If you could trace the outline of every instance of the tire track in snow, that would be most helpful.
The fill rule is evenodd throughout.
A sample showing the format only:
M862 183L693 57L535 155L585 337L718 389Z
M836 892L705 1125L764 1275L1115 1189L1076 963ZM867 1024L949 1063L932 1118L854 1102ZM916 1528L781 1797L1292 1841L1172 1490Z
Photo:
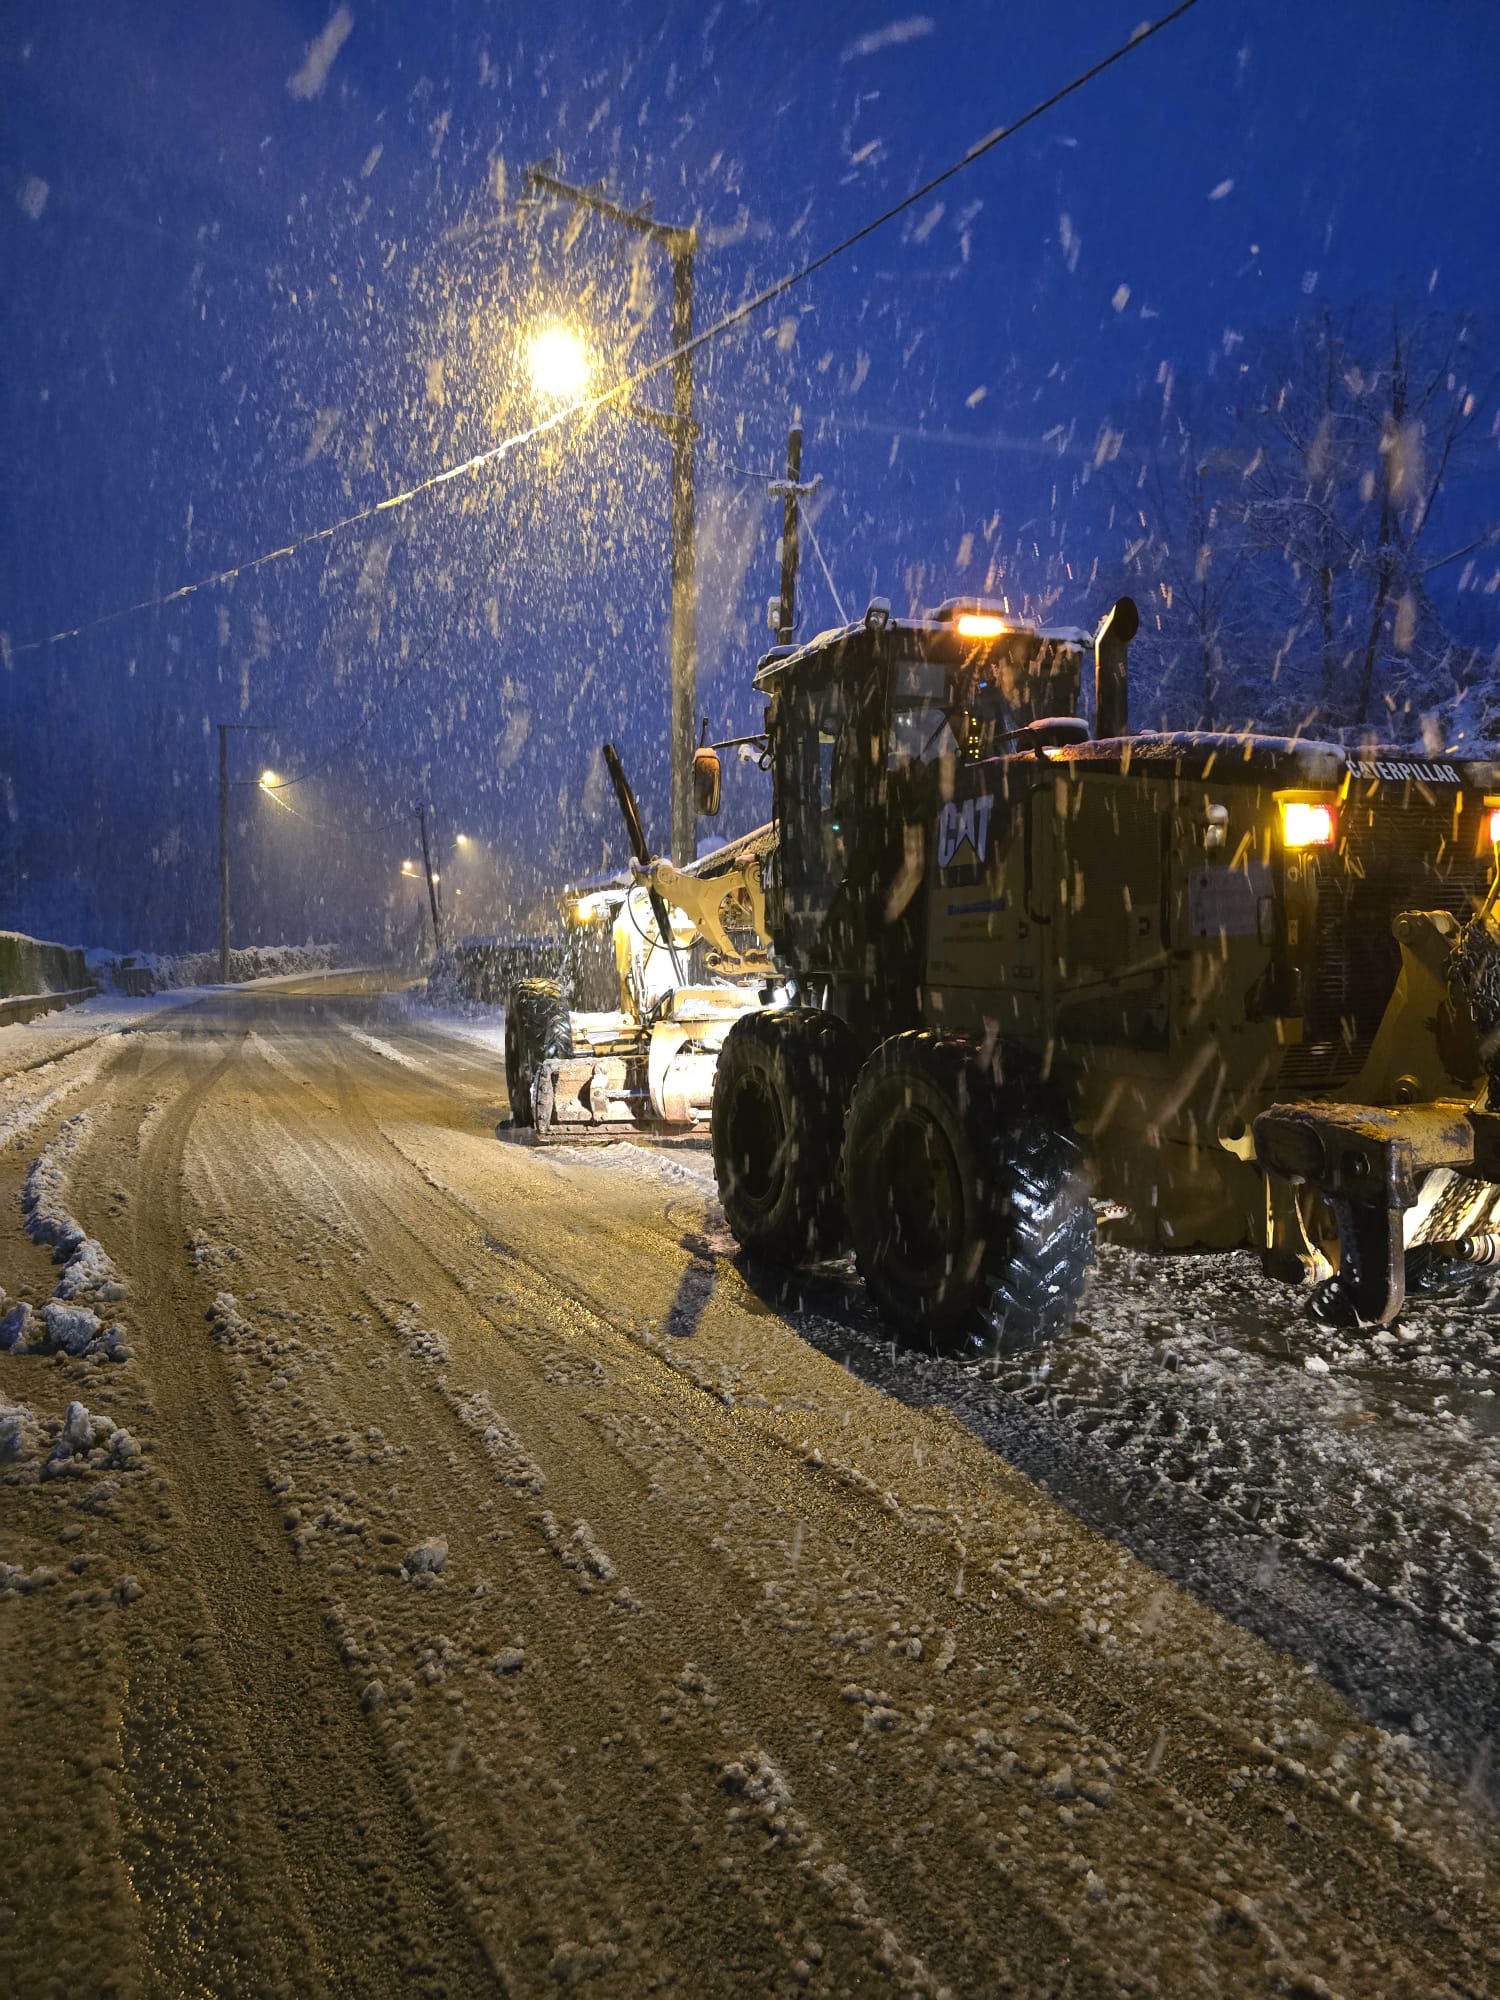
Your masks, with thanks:
M913 1408L948 1408L988 1444L1095 1526L1261 1638L1307 1658L1374 1722L1399 1730L1417 1720L1424 1754L1462 1785L1490 1768L1488 1745L1495 1732L1494 1653L1500 1570L1483 1527L1486 1474L1480 1461L1465 1469L1463 1436L1440 1435L1437 1455L1401 1430L1319 1436L1317 1412L1305 1437L1293 1416L1279 1447L1277 1422L1242 1379L1234 1390L1257 1432L1248 1479L1317 1490L1321 1477L1327 1502L1281 1532L1221 1493L1211 1455L1198 1464L1172 1391L1195 1388L1195 1369L1173 1374L1174 1352L1159 1356L1148 1340L1135 1363L1120 1368L1119 1339L1103 1344L1087 1327L1032 1371L1036 1379L990 1383L962 1365L897 1350L855 1287L836 1273L810 1272L783 1277L781 1293L802 1339ZM618 1165L627 1147L594 1157L547 1149L551 1172L605 1211L597 1162ZM1306 1378L1255 1349L1246 1364L1286 1413L1305 1408ZM1123 1325L1151 1312L1149 1287L1188 1282L1178 1270L1120 1284L1110 1314ZM678 1247L650 1227L631 1236L647 1256L674 1255ZM1199 1428L1234 1412L1200 1393L1195 1408ZM1345 1484L1371 1519L1367 1531L1350 1533ZM1133 1415L1155 1369L1160 1409ZM736 1282L738 1267L719 1262L720 1282ZM607 1285L590 1292L608 1316ZM1412 1571L1414 1548L1429 1558Z
M625 2000L661 1973L701 1991L1021 1991L1263 1991L1275 1985L1417 1995L1495 1971L1476 1830L1398 1756L1391 1765L1326 1693L1078 1529L946 1420L886 1402L805 1344L722 1267L687 1342L657 1335L695 1250L639 1223L626 1176L571 1228L583 1172L479 1137L451 1093L338 1033L280 1035L271 1005L230 1002L230 1019L263 1025L287 1066L205 1034L176 1053L191 1088L145 1129L134 1231L149 1246L161 1437L177 1481L158 1619L134 1685L125 1798L161 1869L152 1923L158 1987L303 1991L548 1990L576 1981ZM134 1153L133 1101L161 1085L143 1076L92 1141L79 1212L95 1226ZM198 1316L231 1269L248 1332L208 1334ZM202 1601L215 1648L188 1665L172 1650ZM402 1574L401 1557L440 1532L450 1545L443 1571ZM198 1235L201 1270L182 1264L185 1229L209 1219L221 1242ZM217 1900L226 1915L194 1946L190 1924ZM291 1485L271 1506L265 1473Z
M596 1801L582 1826L549 1825L545 1874L566 1881L575 1921L582 1916L585 1930L618 1939L639 1928L638 1910L654 1876L662 1905L669 1905L680 1864L671 1852L626 1849L623 1872L617 1835L600 1845L588 1827L603 1817L607 1825L617 1824L639 1809L643 1789L661 1795L660 1808L668 1820L676 1816L669 1800L688 1786L701 1793L714 1742L692 1743L684 1727L682 1749L664 1753L646 1741L639 1743L645 1760L627 1780L627 1796L614 1800L614 1810L602 1814ZM602 1566L596 1554L594 1565L558 1563L554 1553L544 1565L539 1598L533 1588L523 1620L541 1641L534 1646L540 1660L574 1657L575 1670L588 1688L595 1726L613 1717L617 1727L606 1733L606 1743L638 1738L641 1714L653 1715L660 1696L661 1671L652 1666L641 1683L622 1697L616 1661L609 1681L594 1690L592 1653L608 1636L597 1632L598 1618L580 1627L579 1587L591 1590ZM431 1416L404 1404L394 1416L388 1406L389 1377L381 1374L385 1402L368 1403L365 1414L380 1408L388 1431L432 1441L431 1449L420 1451L409 1475L415 1485L427 1463L446 1467L443 1481L429 1491L428 1507L438 1507L458 1540L448 1560L451 1568L467 1540L462 1522L485 1511L477 1493L473 1510L465 1509L453 1488L454 1479L467 1483L451 1449L455 1433L434 1438ZM695 1966L721 1962L733 1938L717 1927L713 1901L676 1919L677 1925L707 1922L710 1930L678 1959L680 1977L690 1977ZM404 1340L413 1340L430 1380L434 1364L441 1361L441 1343L411 1333L409 1315L398 1306L386 1305L387 1324ZM566 1772L577 1751L575 1743L553 1739L547 1761L554 1770ZM575 1705L569 1703L548 1719L570 1739L580 1724ZM525 1529L536 1531L537 1545L548 1546L545 1515L529 1504L523 1509ZM613 1799L614 1786L595 1770L588 1791L592 1800L598 1790ZM473 1457L475 1426L465 1417L458 1434ZM444 1395L444 1414L452 1423L460 1414L458 1397ZM624 1993L641 1990L625 1964L620 1965ZM566 1935L557 1944L564 1971L573 1960ZM836 1975L848 1954L830 1946L830 1967ZM381 1241L388 1257L396 1238L388 1223L381 1229ZM488 1494L495 1494L494 1471L484 1466ZM602 1893L608 1896L609 1908L588 1906ZM395 1275L409 1279L410 1272L403 1257ZM531 1875L537 1875L537 1857L531 1856ZM579 1947L585 1959L593 1947ZM538 1969L545 1975L550 1958Z
M445 1234L451 1236L452 1230L445 1232L429 1224L413 1233L426 1243L442 1240ZM1377 1911L1380 1896L1389 1893L1391 1884L1387 1883L1377 1890L1370 1900L1369 1908ZM1358 1838L1352 1827L1348 1827L1346 1822L1346 1836L1357 1844ZM472 1285L473 1280L460 1278L459 1282ZM378 1181L380 1177L378 1167L373 1177Z
M215 1850L193 1797L172 1773L201 1760L207 1742L225 1797L238 1801L243 1818L226 1860L231 1880L254 1908L272 1882L279 1923L261 1915L250 1941L275 1964L289 1936L307 1939L313 1989L377 1994L390 1988L393 1970L427 1964L458 1989L495 1973L433 1872L421 1833L343 1676L330 1672L323 1618L286 1550L255 1451L235 1411L220 1357L203 1331L203 1291L183 1266L182 1161L195 1120L241 1055L242 1029L157 1125L142 1159L133 1267L156 1315L150 1357L163 1450L184 1500L177 1541L213 1642L202 1697L183 1710L180 1673L159 1652L136 1679L126 1733L138 1818L150 1831L155 1946L169 1975L196 1975L214 1950L212 1921L184 1962L184 1910L215 1896ZM152 1668L178 1691L178 1704L162 1713L151 1678ZM182 1640L164 1632L169 1650Z

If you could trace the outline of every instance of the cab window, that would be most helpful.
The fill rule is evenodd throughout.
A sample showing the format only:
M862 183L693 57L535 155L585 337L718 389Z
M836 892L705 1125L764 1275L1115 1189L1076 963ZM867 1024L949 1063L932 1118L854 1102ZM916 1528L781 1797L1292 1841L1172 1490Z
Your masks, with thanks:
M942 663L919 657L900 658L892 666L891 717L887 763L892 770L916 763L933 763L960 755L960 743L948 705L951 699L947 673Z

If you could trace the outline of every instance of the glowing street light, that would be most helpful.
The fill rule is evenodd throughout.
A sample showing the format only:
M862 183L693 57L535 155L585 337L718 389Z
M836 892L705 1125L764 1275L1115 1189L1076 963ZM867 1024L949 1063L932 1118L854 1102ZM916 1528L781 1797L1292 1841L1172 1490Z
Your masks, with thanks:
M269 791L279 786L280 782L278 775L274 770L267 769L262 772L260 780L260 786Z
M466 834L460 833L455 836L456 845L461 848L467 848L470 844L470 838Z
M670 438L672 446L672 498L670 688L671 855L681 865L692 860L696 852L693 764L696 741L696 562L695 443L699 428L693 413L693 270L698 241L694 229L659 222L648 208L629 210L597 189L568 184L542 164L527 169L524 178L528 193L559 199L577 210L597 214L655 244L669 256L672 272L671 347L672 407L669 412L632 402L623 407ZM545 352L561 356L569 345L576 356L566 388L557 389L542 379L539 369L541 334L531 344L533 382L560 401L577 397L588 376L587 356L577 338L558 327Z
M415 863L409 859L402 862L401 869L402 876L413 877L418 873Z
M533 387L543 396L560 404L575 400L585 389L591 373L591 364L587 348L578 333L567 326L555 324L532 333L527 346L526 365Z

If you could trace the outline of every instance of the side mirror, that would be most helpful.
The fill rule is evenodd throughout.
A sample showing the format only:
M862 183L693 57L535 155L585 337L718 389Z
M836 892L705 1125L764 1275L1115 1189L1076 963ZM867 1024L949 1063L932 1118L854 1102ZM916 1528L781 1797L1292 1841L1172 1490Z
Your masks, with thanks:
M693 780L695 811L698 817L717 817L721 808L722 771L718 752L705 744L695 752L693 764Z

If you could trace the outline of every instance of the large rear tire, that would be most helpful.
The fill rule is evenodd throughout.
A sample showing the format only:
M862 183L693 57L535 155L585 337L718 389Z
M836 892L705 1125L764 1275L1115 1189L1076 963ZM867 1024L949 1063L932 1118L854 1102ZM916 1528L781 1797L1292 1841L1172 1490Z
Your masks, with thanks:
M1002 1078L961 1041L918 1032L883 1043L862 1071L851 1102L844 1154L846 1202L857 1264L882 1315L914 1344L979 1360L1038 1344L1067 1329L1086 1284L1094 1253L1094 1220L1078 1143L1059 1098L1028 1071Z
M777 1263L794 1267L841 1248L843 1234L841 1158L845 1115L859 1063L849 1028L836 1017L814 1010L788 1009L741 1016L726 1037L716 1066L711 1119L712 1148L721 1204L730 1230L745 1250Z
M511 988L507 1000L505 1035L505 1072L513 1124L524 1129L533 1125L533 1086L539 1065L549 1058L572 1056L570 1014L558 981L537 979L520 982Z

